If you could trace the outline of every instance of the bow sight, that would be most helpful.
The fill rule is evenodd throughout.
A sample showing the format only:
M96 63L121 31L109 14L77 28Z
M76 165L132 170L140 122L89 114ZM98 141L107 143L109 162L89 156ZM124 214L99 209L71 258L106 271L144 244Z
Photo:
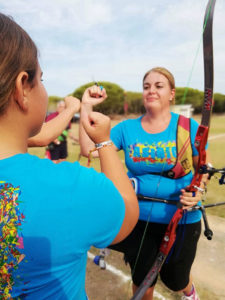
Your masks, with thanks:
M220 173L221 175L220 180L219 178L219 183L220 185L225 184L225 168L217 169L213 167L209 164L205 165L204 165L199 168L199 173L202 174L207 174L208 172L209 176L208 179L212 179L210 178L216 174L216 173Z

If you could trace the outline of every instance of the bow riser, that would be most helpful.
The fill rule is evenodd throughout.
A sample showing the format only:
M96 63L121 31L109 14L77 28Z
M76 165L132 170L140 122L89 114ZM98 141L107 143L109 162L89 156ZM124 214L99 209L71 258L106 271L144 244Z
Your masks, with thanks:
M196 171L189 188L187 190L191 192L195 192L199 189L197 188L200 187L203 174L198 171L200 171L200 167L204 166L206 162L206 154L205 147L207 143L209 127L203 125L199 125L197 133L195 139L195 146L199 154L198 165Z
M176 229L179 222L183 215L183 209L177 209L170 222L168 226L164 235L163 240L161 243L159 251L165 255L167 256L169 253L175 241L176 237Z

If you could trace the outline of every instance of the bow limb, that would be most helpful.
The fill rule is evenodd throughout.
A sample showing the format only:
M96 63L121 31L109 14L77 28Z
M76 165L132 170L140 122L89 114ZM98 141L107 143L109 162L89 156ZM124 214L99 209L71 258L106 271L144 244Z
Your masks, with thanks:
M199 154L198 159L198 163L191 183L188 189L191 192L196 192L201 184L202 175L201 171L204 167L206 163L206 156L205 147L207 142L213 103L213 51L212 30L214 9L216 0L209 0L206 9L203 28L203 44L204 66L205 82L204 99L201 123L198 129L195 140L195 146ZM168 226L155 261L153 265L143 281L135 293L131 300L141 300L147 290L155 280L176 238L176 229L180 220L183 215L183 208L178 208L172 218Z
M209 0L208 3L205 14L203 29L203 45L204 67L204 80L205 84L204 91L204 99L203 103L201 124L200 124L196 135L195 142L195 146L198 152L198 163L196 167L194 176L188 190L192 192L196 192L201 183L202 178L203 174L202 170L205 166L206 162L206 153L205 148L207 143L210 124L211 115L213 106L213 83L214 79L213 64L213 37L212 33L213 25L213 16L216 0Z

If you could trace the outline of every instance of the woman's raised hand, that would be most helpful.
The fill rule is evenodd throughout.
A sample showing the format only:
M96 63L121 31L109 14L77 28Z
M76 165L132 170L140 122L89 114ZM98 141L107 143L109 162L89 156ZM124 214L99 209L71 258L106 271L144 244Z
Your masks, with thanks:
M100 143L106 141L110 139L110 130L111 126L110 122L110 118L106 116L103 114L96 112L92 112L87 116L89 117L82 120L82 124L87 134L92 141L96 144L96 143Z
M102 86L94 85L86 89L83 95L82 100L82 104L86 106L90 106L92 107L98 104L103 102L107 97L106 91Z
M79 112L80 108L80 101L79 99L72 96L68 96L64 98L65 104L66 104L66 108L71 108L74 112L75 113Z

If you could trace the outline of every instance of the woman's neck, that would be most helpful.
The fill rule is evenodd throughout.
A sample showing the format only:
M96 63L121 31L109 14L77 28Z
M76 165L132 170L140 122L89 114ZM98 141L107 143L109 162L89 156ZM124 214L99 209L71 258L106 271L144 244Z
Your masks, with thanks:
M146 131L149 133L159 133L165 130L169 125L171 119L171 115L170 111L166 111L168 112L161 113L147 112L146 113L142 119L142 121L141 122L144 129Z
M1 140L0 145L0 159L8 158L8 157L21 153L26 153L27 151L27 144L25 136L24 138L24 133L17 131L12 132L9 128L4 128L6 127L1 126L3 124L0 124Z
M0 118L0 131L1 135L0 148L0 158L2 159L21 153L26 153L27 151L28 138L30 133L30 117L28 113L23 111L18 105L14 98L12 96L9 106L5 112Z
M18 147L12 143L4 143L4 144L0 146L0 159L3 159L16 155L16 154L25 153L27 152L27 148L25 147Z

